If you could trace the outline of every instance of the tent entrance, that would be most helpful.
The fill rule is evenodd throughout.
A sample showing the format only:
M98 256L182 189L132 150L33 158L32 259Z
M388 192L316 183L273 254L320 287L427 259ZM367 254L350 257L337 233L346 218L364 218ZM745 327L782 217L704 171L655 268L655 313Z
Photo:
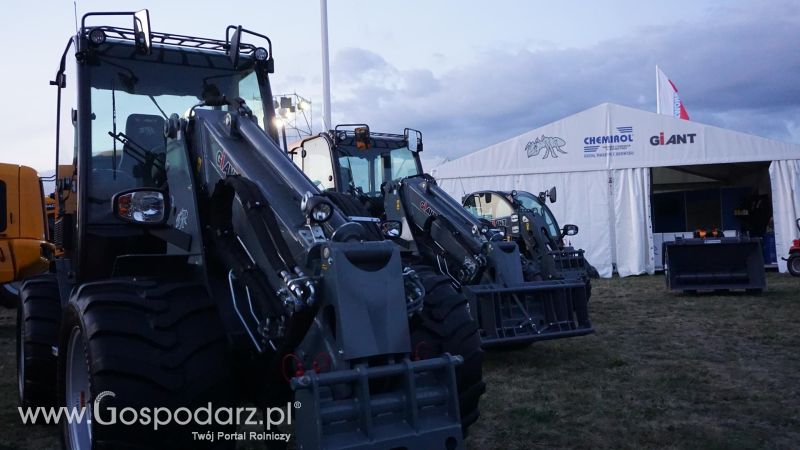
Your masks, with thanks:
M676 236L691 237L696 230L719 230L727 236L743 235L763 238L765 263L769 265L776 263L774 236L772 225L772 204L769 171L769 162L740 163L659 167L651 169L651 194L652 218L656 259L656 269L660 268L662 242L674 240Z

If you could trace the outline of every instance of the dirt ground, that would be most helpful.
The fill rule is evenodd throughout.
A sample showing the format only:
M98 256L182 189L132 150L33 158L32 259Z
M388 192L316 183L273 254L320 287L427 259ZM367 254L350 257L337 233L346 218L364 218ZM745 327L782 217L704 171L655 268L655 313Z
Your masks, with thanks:
M590 312L598 332L586 337L539 343L523 350L487 353L485 371L487 390L481 405L482 417L471 429L467 443L470 449L593 448L796 448L800 439L800 307L800 279L769 272L767 292L760 296L740 294L686 295L667 293L662 276L647 276L595 281ZM59 447L56 427L22 426L16 408L16 386L14 341L15 311L0 309L0 449L13 448L39 449Z

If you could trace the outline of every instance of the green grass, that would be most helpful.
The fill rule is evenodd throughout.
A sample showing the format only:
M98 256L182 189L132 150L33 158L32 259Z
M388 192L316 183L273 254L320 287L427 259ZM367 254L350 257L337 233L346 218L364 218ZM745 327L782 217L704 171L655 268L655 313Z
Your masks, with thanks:
M470 449L587 448L797 448L800 439L800 279L769 272L767 292L759 297L741 294L688 296L666 292L662 275L594 281L591 314L597 333L585 337L538 343L523 350L486 353L485 372L488 390L481 403L481 419L471 428L467 444ZM57 427L22 427L16 409L16 388L14 346L14 312L0 309L0 448L57 448Z
M595 281L590 311L597 333L586 337L538 343L523 351L487 353L485 371L488 386L479 422L470 430L469 448L525 449L530 448L795 448L800 439L800 331L796 320L800 319L800 279L769 273L767 292L759 297L737 293L687 296L667 292L661 275Z

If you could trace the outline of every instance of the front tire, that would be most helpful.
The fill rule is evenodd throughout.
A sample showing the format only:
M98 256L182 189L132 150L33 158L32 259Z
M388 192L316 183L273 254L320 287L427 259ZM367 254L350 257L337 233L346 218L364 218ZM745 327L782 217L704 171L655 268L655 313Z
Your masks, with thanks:
M166 408L178 418L177 409L188 408L191 412L210 403L213 410L235 404L231 367L227 354L226 341L216 308L204 287L195 284L107 281L84 285L66 306L61 330L58 366L60 403L68 407L86 407L90 417L99 395L99 416L72 424L62 420L62 435L64 446L69 449L146 449L202 447L205 442L193 440L192 431L231 431L231 427L217 427L210 425L171 423L154 428L155 408ZM139 413L131 425L132 412L126 418L129 424L122 423L124 408L132 408ZM150 410L151 423L144 423L144 409ZM217 442L211 446L229 446L229 442ZM114 413L117 418L116 423L110 423Z
M19 404L24 407L54 406L56 402L57 359L53 350L57 348L61 313L61 307L57 280L54 275L46 274L26 280L20 288L19 301L17 308L17 336L16 343L18 388Z
M430 268L414 267L425 288L426 293L422 310L412 318L411 329L412 348L418 357L434 357L446 352L463 357L464 361L456 370L462 428L466 437L468 427L479 418L479 397L486 391L482 375L483 354L477 324L469 314L466 298L454 289L448 277L436 273Z

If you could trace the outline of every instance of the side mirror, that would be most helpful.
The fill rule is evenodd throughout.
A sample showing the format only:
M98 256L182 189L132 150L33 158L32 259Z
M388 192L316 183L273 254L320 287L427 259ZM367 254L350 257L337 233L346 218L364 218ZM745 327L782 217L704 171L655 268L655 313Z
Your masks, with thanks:
M555 203L557 198L557 193L555 185L554 187L553 187L549 190L548 194L547 194L549 198L551 203Z
M238 68L239 56L239 46L241 38L242 31L242 27L240 24L236 29L231 37L229 44L228 55L234 69Z
M578 234L579 228L577 225L571 224L566 224L562 230L562 237L565 236L573 236L577 234Z
M404 128L404 136L409 150L416 153L424 151L423 150L422 133L416 129Z
M380 224L380 227L383 235L388 238L395 238L399 237L402 233L402 222L400 221L388 220L390 221L385 221Z
M169 212L168 198L163 191L144 188L129 190L119 192L112 197L113 213L116 217L124 221L144 225L159 225L164 224L167 220Z
M134 14L134 32L137 49L147 55L151 54L152 48L152 40L149 16L149 12L146 8L135 13Z

